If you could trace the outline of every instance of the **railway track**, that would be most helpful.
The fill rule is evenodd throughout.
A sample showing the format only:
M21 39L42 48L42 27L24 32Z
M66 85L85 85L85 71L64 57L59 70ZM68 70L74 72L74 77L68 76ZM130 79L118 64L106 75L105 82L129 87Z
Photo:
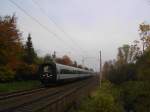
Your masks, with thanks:
M23 95L32 93L43 90L44 88L45 87L40 87L38 88L32 89L20 91L13 92L0 94L0 100L2 100L14 97Z
M54 87L52 88L40 88L29 91L24 91L17 93L17 92L12 94L8 94L6 95L0 96L0 112L29 112L27 111L33 112L42 110L48 106L49 105L61 99L65 95L69 95L69 94L78 90L87 85L91 79L87 79L85 80L84 80L77 82L66 85Z

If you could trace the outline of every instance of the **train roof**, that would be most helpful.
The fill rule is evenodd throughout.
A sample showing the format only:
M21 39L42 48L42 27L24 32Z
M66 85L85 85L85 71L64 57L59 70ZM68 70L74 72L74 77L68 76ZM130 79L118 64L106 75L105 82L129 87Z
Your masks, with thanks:
M57 68L61 68L62 70L62 68L66 69L75 70L87 72L94 72L92 71L83 69L71 66L67 65L60 64L55 62L51 62L47 63L43 63L42 65L56 65Z
M56 66L63 68L74 70L82 71L91 72L92 72L92 71L79 68L70 66L57 63L56 62Z

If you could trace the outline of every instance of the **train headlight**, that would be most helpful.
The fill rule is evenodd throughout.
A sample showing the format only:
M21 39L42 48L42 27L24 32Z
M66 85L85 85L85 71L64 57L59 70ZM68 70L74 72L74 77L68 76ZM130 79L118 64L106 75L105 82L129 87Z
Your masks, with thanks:
M44 77L47 75L43 74L41 75Z
M47 77L48 75L48 73L44 73L43 75L42 73L42 77Z
M43 77L48 77L48 78L53 76L51 75L53 74L46 73L41 75Z
M49 74L47 73L44 75L47 77L49 77Z

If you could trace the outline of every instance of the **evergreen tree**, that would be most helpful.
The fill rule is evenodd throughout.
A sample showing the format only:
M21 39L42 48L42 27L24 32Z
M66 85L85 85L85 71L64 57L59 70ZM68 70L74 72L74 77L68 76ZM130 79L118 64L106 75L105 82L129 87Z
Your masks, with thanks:
M73 66L75 67L79 66L77 64L77 61L74 61Z
M53 61L52 56L50 54L46 54L44 57L44 63L49 63Z
M55 59L56 59L56 52L54 51L53 55L52 53L52 58Z
M31 64L35 63L35 59L37 58L37 55L35 51L34 50L31 39L31 35L29 33L25 47L25 54L24 59L27 64Z

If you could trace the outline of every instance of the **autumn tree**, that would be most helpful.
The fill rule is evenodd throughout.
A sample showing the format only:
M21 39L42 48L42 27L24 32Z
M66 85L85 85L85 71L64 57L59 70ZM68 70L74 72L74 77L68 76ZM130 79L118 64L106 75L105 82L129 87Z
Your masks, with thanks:
M140 49L138 45L139 42L138 41L134 41L134 44L132 45L125 44L121 47L118 48L117 63L115 63L119 65L117 66L125 65L123 64L135 63L137 58L141 55L141 53Z
M17 68L16 73L16 79L19 80L24 80L37 79L37 75L36 74L38 70L37 63L39 63L40 59L41 58L38 58L36 53L33 47L33 45L31 39L32 39L30 34L29 34L25 45L24 46L22 56L22 64L21 62Z
M118 51L117 60L118 65L123 65L125 62L124 57L121 46L119 49L118 47Z
M103 66L102 71L103 79L108 79L108 78L110 74L110 72L113 66L111 62L113 61L106 61Z
M62 64L72 66L73 64L73 63L70 57L66 55L65 55L61 58L56 58L56 62Z
M63 64L62 59L63 58L58 58L58 56L55 60L57 63L62 64Z
M132 63L133 62L133 58L134 50L132 46L126 44L124 45L123 46L118 48L118 52L117 63L120 65L118 66L125 64Z
M70 57L66 55L65 54L62 58L63 64L68 65L72 65L73 63Z
M103 67L103 75L112 83L118 86L119 86L119 91L120 91L119 95L119 99L121 99L121 105L122 103L125 110L125 111L130 112L128 111L141 112L149 112L150 110L150 101L148 100L150 97L150 25L143 23L139 25L140 33L140 38L139 40L135 40L133 44L131 45L124 45L120 47L119 46L117 58L115 63L110 64L109 61L105 62L104 66ZM141 45L142 42L142 47ZM111 68L110 66L111 64Z
M143 53L145 49L150 48L150 25L145 23L143 23L139 25L139 27L140 35L143 47Z
M4 81L6 80L14 77L15 71L17 64L19 64L21 60L20 59L21 54L23 49L22 44L20 40L21 40L21 34L17 28L16 23L16 19L15 15L11 16L0 17L0 78L1 82L2 80Z
M138 51L136 46L128 45L127 44L123 45L124 46L118 48L118 53L116 61L111 61L111 60L104 63L103 70L103 72L102 72L105 78L109 80L114 83L119 84L125 82L125 81L134 80L136 77L135 63L136 61L135 57L137 56Z
M5 65L10 63L15 60L16 60L17 56L16 54L19 54L21 50L22 47L21 46L20 38L21 34L17 28L16 23L16 18L14 14L11 18L11 16L0 17L0 64Z
M142 53L140 49L139 41L135 40L132 45L130 45L129 55L128 62L129 63L135 63L136 62L138 57L140 57Z

